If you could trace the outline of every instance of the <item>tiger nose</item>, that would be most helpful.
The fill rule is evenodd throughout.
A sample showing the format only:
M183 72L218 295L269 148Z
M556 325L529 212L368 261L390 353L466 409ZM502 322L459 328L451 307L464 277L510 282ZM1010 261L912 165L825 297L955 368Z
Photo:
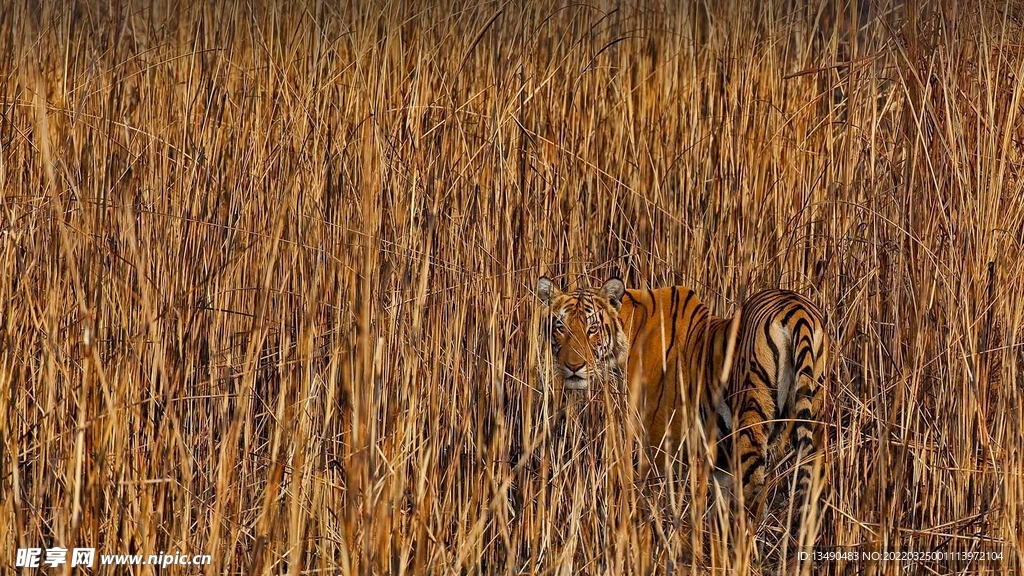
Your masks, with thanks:
M567 362L566 366L571 372L575 373L584 367L585 362L582 362L575 364Z

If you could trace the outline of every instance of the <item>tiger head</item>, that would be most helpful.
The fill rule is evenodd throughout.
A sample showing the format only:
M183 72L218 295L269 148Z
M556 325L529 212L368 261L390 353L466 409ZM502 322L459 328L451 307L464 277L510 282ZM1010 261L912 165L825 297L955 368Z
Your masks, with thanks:
M542 339L550 344L554 362L552 369L556 377L563 381L565 389L586 390L591 381L609 377L620 378L624 375L627 355L627 339L619 314L622 298L625 293L624 283L618 278L609 279L600 289L582 288L570 293L563 292L545 275L538 280L537 294L542 306Z

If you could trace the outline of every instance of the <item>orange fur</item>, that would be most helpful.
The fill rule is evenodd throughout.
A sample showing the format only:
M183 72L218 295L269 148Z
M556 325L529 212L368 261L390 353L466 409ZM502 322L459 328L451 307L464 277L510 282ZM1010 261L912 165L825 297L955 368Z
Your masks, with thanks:
M773 454L781 450L782 440L788 437L801 462L797 472L797 496L802 499L812 481L813 459L819 452L820 434L816 425L822 406L823 387L820 382L828 345L817 307L795 292L771 289L752 295L741 308L732 366L725 366L732 318L716 318L688 288L676 286L649 290L627 290L620 280L612 279L599 289L581 289L564 294L545 276L537 284L548 327L543 332L555 356L555 373L571 388L581 389L610 377L639 387L641 407L649 448L660 462L667 462L667 448L684 437L684 407L699 408L703 423L718 422L719 453L732 456L747 506L755 511L762 499L769 446L774 446ZM722 377L730 374L722 387Z

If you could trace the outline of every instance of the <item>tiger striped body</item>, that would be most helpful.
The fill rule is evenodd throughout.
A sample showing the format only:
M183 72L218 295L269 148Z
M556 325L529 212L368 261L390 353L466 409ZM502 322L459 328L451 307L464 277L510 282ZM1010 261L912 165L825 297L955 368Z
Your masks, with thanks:
M798 455L797 496L802 500L810 484L818 448L816 424L821 411L823 390L820 382L827 349L821 316L813 304L795 292L770 289L751 296L740 309L731 364L726 366L734 318L716 318L691 290L679 286L649 290L626 290L621 280L612 279L599 290L583 289L562 294L549 279L542 277L537 290L553 327L543 335L550 342L555 359L555 375L560 375L568 388L585 389L591 380L621 379L638 390L649 448L665 463L670 444L683 440L685 415L697 408L705 425L716 425L721 466L733 458L732 465L742 483L744 500L751 510L759 509L769 447L782 448L785 439Z

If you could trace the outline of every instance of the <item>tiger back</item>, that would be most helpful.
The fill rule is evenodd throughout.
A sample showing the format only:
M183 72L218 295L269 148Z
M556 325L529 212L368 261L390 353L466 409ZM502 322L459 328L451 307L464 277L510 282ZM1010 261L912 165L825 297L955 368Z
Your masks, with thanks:
M550 279L541 276L537 290L549 329L542 328L543 338L549 342L555 363L554 373L570 389L585 389L607 377L640 387L638 397L649 449L657 461L666 463L673 446L684 438L685 411L697 407L704 424L716 426L718 463L740 480L745 504L757 516L762 502L769 448L778 456L787 443L797 455L796 498L803 503L814 476L814 460L820 453L819 421L823 394L821 379L828 346L820 311L799 293L783 290L766 290L747 298L734 318L716 318L690 288L677 286L646 290L627 290L621 280L613 278L599 289L582 288L570 293L561 292Z

